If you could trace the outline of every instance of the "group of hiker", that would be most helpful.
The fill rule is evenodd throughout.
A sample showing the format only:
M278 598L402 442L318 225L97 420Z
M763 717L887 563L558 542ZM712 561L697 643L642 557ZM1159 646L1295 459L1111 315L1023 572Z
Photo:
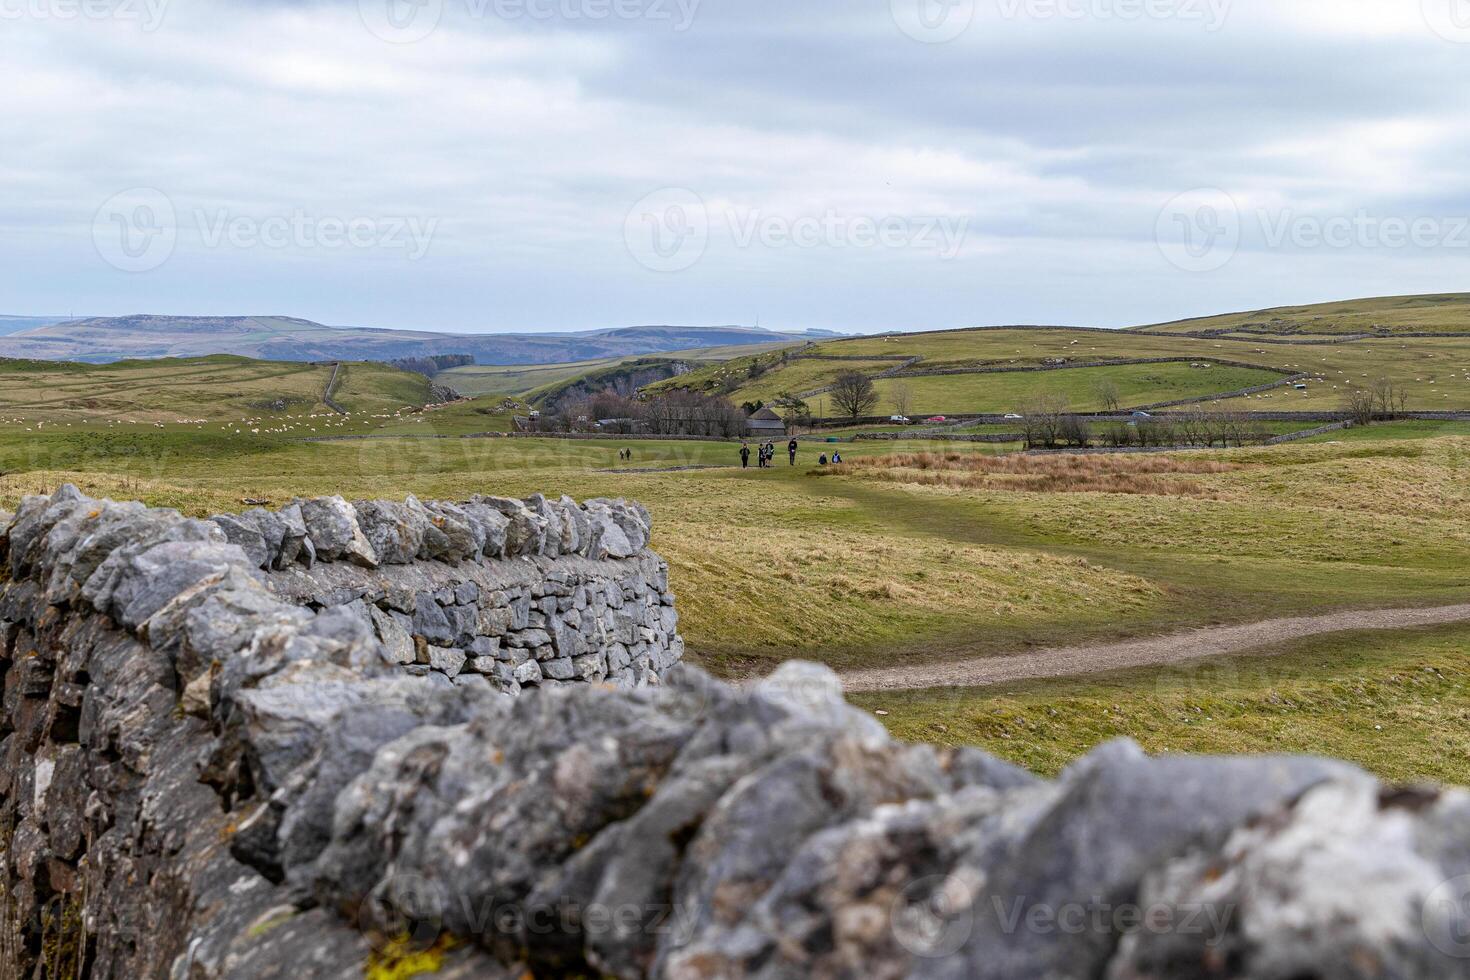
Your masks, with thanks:
M757 446L755 453L759 469L772 467L776 452L774 442L768 441ZM742 442L739 452L742 469L748 469L752 454L752 450L748 442ZM793 437L787 444L789 464L794 467L799 447L799 441ZM834 464L842 462L840 453L834 449L830 460ZM822 454L818 464L825 466L829 461L826 454Z
M759 468L768 468L773 465L776 452L774 442L769 440L757 447L756 454ZM752 452L749 443L742 442L739 452L741 460L742 469L748 468ZM797 438L792 438L787 445L790 465L795 465L799 444Z

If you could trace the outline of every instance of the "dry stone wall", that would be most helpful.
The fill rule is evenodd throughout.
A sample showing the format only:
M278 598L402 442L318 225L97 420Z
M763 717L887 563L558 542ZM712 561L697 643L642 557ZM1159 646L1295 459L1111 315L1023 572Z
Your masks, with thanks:
M642 688L573 682L507 697L489 685L406 674L353 604L295 604L273 591L265 568L305 538L331 557L305 571L412 569L425 559L384 564L389 542L358 523L378 569L348 529L317 539L312 522L345 512L336 503L309 509L263 552L228 541L220 525L134 504L92 500L69 488L26 499L0 539L0 625L0 976L265 980L432 976L462 980L541 976L960 978L1392 978L1469 977L1470 793L1385 786L1349 765L1307 758L1150 758L1126 741L1104 746L1047 782L978 751L894 742L875 718L846 704L830 670L793 662L751 687L730 687L680 664ZM593 561L584 553L520 561Z
M461 683L485 683L512 695L527 686L604 681L623 688L650 683L680 659L683 651L666 563L647 550L652 524L646 508L619 500L551 500L539 495L526 500L477 496L466 503L363 501L351 504L339 497L297 501L275 513L261 509L211 518L228 541L241 547L275 595L315 610L340 607L365 623L405 672Z

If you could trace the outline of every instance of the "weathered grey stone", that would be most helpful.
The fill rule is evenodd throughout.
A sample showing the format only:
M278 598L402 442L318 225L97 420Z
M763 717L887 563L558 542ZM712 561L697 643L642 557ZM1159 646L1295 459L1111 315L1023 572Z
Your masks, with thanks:
M252 523L248 523L240 518L228 515L216 515L210 519L223 531L227 541L240 547L255 568L264 568L274 559L274 553L269 547L263 533Z
M359 525L381 564L402 565L414 561L423 549L428 522L422 511L400 503L385 501L357 501L354 505Z
M403 627L395 616L381 610L371 605L368 610L376 630L377 635L392 659L398 664L409 664L415 662L416 656L415 644L409 631Z
M458 562L468 560L481 554L484 546L483 532L477 537L475 524L458 506L445 502L434 502L425 505L432 524L439 533L432 538L433 545L429 557L448 562Z
M467 659L465 653L456 649L439 647L430 645L428 649L428 663L433 669L452 677L457 676L461 671Z
M577 670L570 658L562 658L549 660L540 664L541 673L546 677L558 680L570 680L577 676Z
M456 632L447 617L444 610L429 594L419 594L413 618L413 635L421 636L430 642L441 645L448 645L454 641Z
M282 528L282 544L274 565L275 569L284 569L301 559L309 567L313 564L315 557L315 550L309 538L301 508L299 503L292 503L279 511L276 515L281 522Z
M317 558L323 560L346 559L369 568L376 568L379 563L373 548L359 526L355 509L338 495L299 501L300 511Z

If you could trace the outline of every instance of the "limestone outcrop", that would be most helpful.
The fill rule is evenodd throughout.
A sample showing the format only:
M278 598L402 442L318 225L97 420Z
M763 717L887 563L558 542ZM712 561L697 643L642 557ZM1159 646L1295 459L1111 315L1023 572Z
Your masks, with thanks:
M727 977L1260 977L1469 977L1470 793L1386 787L1350 765L1308 758L1149 758L1128 742L1104 746L1047 782L978 751L896 743L874 718L845 704L830 670L792 663L750 688L730 687L682 664L654 672L643 686L570 682L507 695L492 685L407 673L380 638L370 592L342 603L300 603L269 588L282 552L334 571L355 588L392 566L413 572L430 533L412 518L357 521L366 549L334 503L277 516L262 550L230 541L221 525L137 505L90 500L70 488L26 500L0 540L4 688L0 761L0 843L3 847L0 977L262 978L606 976ZM602 519L619 528L637 562L648 521L634 505L608 506ZM473 531L426 519L465 565L486 547ZM594 560L574 546L571 554L519 556L527 564ZM525 548L539 524L505 515Z

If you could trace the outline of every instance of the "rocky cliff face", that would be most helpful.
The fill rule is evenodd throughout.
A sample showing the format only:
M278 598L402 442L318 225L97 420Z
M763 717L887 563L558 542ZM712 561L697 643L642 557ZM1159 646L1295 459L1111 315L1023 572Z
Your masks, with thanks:
M733 688L676 665L642 688L570 682L508 697L490 685L407 674L375 635L373 617L340 605L291 604L267 589L261 567L279 559L227 542L220 526L134 505L92 501L69 489L27 500L3 537L4 742L0 742L1 977L233 978L558 976L781 977L1436 977L1469 975L1470 796L1461 791L1391 789L1346 765L1313 759L1149 759L1127 742L1104 747L1047 783L976 751L895 743L872 718L846 705L826 669L792 663L752 689ZM337 564L369 561L346 533L324 548ZM379 568L390 547L363 530Z

